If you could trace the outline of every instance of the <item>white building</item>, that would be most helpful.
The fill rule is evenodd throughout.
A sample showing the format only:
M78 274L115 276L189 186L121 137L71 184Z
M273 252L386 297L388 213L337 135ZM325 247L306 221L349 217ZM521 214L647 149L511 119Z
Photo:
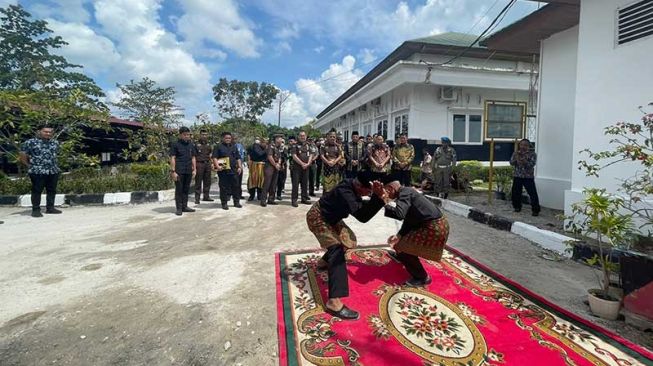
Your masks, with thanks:
M600 173L600 178L587 177L577 167L578 161L588 158L579 152L584 149L599 151L609 148L609 137L604 136L603 128L620 121L638 121L643 116L637 107L653 102L653 63L650 58L653 47L653 0L550 0L546 6L491 36L483 42L489 49L540 54L540 76L537 142L538 163L536 177L541 204L546 207L564 209L569 214L570 204L581 200L584 187L600 187L615 192L621 179L634 176L638 164L614 166Z
M538 68L530 53L493 51L477 45L452 62L446 63L475 41L476 36L457 33L446 33L435 36L406 41L317 116L315 127L325 132L333 128L347 137L353 131L357 131L363 135L382 133L386 139L394 140L400 131L405 131L420 155L422 147L439 143L440 137L447 136L451 138L461 160L489 160L489 145L483 141L483 133L485 125L483 109L486 100L492 100L528 103L531 78ZM496 160L508 160L513 150L513 141L496 145Z

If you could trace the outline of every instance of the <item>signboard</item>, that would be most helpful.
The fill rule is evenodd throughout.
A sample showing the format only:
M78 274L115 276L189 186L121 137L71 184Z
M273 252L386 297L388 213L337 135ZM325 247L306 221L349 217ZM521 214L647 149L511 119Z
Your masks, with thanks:
M523 102L487 101L486 100L484 111L485 118L484 139L489 140L493 139L497 141L512 141L524 138L526 122L526 116L527 104Z

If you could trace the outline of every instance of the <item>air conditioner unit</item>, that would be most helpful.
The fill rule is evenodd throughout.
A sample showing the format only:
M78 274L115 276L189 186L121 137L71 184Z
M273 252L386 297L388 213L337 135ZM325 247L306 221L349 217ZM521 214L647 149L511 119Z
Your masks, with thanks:
M441 87L440 92L440 100L443 101L457 101L458 97L458 91L456 88L450 87Z

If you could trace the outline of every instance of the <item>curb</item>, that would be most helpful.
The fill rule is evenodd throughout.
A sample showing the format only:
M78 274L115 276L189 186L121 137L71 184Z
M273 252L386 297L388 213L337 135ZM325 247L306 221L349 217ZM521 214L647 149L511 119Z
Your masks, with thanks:
M55 206L70 205L70 206L85 205L106 205L129 204L137 204L168 201L174 199L174 189L161 191L148 191L122 192L99 194L57 194L55 197ZM7 196L0 196L0 206L8 206L31 207L31 195ZM42 195L41 199L42 205L46 199L46 195Z
M498 230L507 231L533 242L545 249L553 251L566 257L571 259L571 254L566 252L567 246L566 242L576 240L574 239L551 231L538 228L532 225L517 221L512 220L498 215L484 212L473 207L456 202L431 196L425 194L424 196L436 205L453 214L470 219L476 222L487 225Z

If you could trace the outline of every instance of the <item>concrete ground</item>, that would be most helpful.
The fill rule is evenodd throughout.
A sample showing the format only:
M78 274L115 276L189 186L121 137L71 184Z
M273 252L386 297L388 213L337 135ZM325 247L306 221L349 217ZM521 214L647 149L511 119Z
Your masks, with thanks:
M274 253L278 251L319 247L317 242L307 229L304 217L309 206L291 207L287 195L280 206L261 207L256 204L247 204L241 209L220 210L217 204L202 203L196 213L175 216L172 202L130 206L65 208L62 214L33 220L26 209L2 207L0 211L0 263L0 365L274 365L278 363L277 350ZM617 332L630 340L652 347L652 336L639 332L621 322L602 321L591 316L584 302L587 288L595 286L595 278L589 268L571 261L553 262L541 258L538 247L510 233L495 230L459 217L450 216L451 227L450 244L559 305ZM378 244L397 231L400 224L380 215L367 224L347 220L362 244Z

